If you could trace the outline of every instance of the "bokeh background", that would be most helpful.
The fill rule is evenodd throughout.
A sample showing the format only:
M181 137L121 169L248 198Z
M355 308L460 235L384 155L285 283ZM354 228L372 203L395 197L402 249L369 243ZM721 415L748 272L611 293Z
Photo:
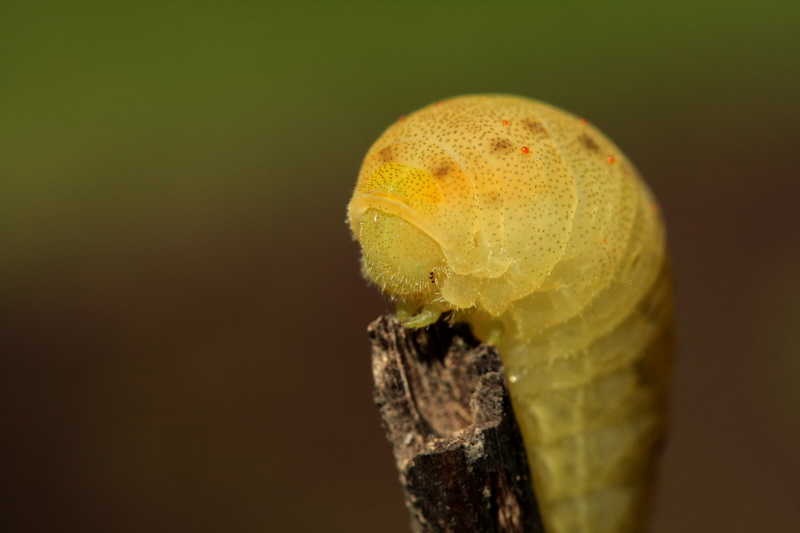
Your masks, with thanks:
M353 3L293 2L2 2L0 6L0 531L407 532L407 519L390 452L372 402L367 324L390 306L359 277L358 250L345 225L345 208L362 158L372 141L399 116L444 97L477 92L505 92L535 97L591 119L626 151L659 196L668 223L677 292L679 356L674 383L671 436L664 463L653 532L797 532L800 526L800 4L791 2L646 3L492 2Z

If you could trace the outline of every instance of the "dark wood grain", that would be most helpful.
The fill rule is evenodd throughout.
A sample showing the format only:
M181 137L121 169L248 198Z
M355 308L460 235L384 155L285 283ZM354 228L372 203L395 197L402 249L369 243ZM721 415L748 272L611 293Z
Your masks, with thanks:
M412 531L419 533L450 533L471 532L534 533L543 531L533 490L521 437L514 418L500 358L492 347L478 343L465 324L450 325L444 319L427 328L415 330L404 329L394 317L381 317L370 325L369 332L372 342L375 397L387 436L392 445L411 521Z

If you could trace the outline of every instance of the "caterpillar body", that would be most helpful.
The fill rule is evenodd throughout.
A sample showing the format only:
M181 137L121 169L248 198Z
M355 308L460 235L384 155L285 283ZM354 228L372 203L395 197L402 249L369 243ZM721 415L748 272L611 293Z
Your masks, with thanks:
M469 323L477 337L497 346L506 370L512 402L524 440L540 509L548 533L618 533L644 530L651 498L654 458L664 432L667 382L671 356L672 305L664 231L656 202L630 162L611 141L584 120L540 102L515 96L478 95L455 98L426 107L392 125L374 144L364 160L348 212L350 228L362 246L362 272L396 300L398 315L409 328L430 325L444 312Z

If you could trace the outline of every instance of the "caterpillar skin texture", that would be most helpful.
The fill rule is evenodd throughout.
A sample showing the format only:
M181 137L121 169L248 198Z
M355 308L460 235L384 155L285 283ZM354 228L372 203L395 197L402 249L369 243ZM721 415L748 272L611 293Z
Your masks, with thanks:
M432 105L396 122L376 141L365 158L348 211L351 230L361 244L363 273L396 300L398 316L411 328L432 324L442 312L451 312L453 320L468 320L479 339L495 344L505 365L512 401L526 447L536 494L548 533L618 533L644 530L651 498L654 459L664 432L667 381L671 352L672 307L664 231L656 203L631 163L609 139L582 119L540 102L510 95L463 96Z

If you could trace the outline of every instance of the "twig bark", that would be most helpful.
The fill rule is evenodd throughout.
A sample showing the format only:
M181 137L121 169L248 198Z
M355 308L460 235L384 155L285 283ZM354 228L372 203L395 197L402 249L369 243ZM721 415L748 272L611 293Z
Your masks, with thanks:
M492 347L480 344L472 335L466 323L452 326L441 320L435 325L419 330L404 329L394 317L381 317L370 325L369 331L372 342L375 397L387 436L392 445L414 533L536 533L543 532L520 434L513 415L500 359Z

